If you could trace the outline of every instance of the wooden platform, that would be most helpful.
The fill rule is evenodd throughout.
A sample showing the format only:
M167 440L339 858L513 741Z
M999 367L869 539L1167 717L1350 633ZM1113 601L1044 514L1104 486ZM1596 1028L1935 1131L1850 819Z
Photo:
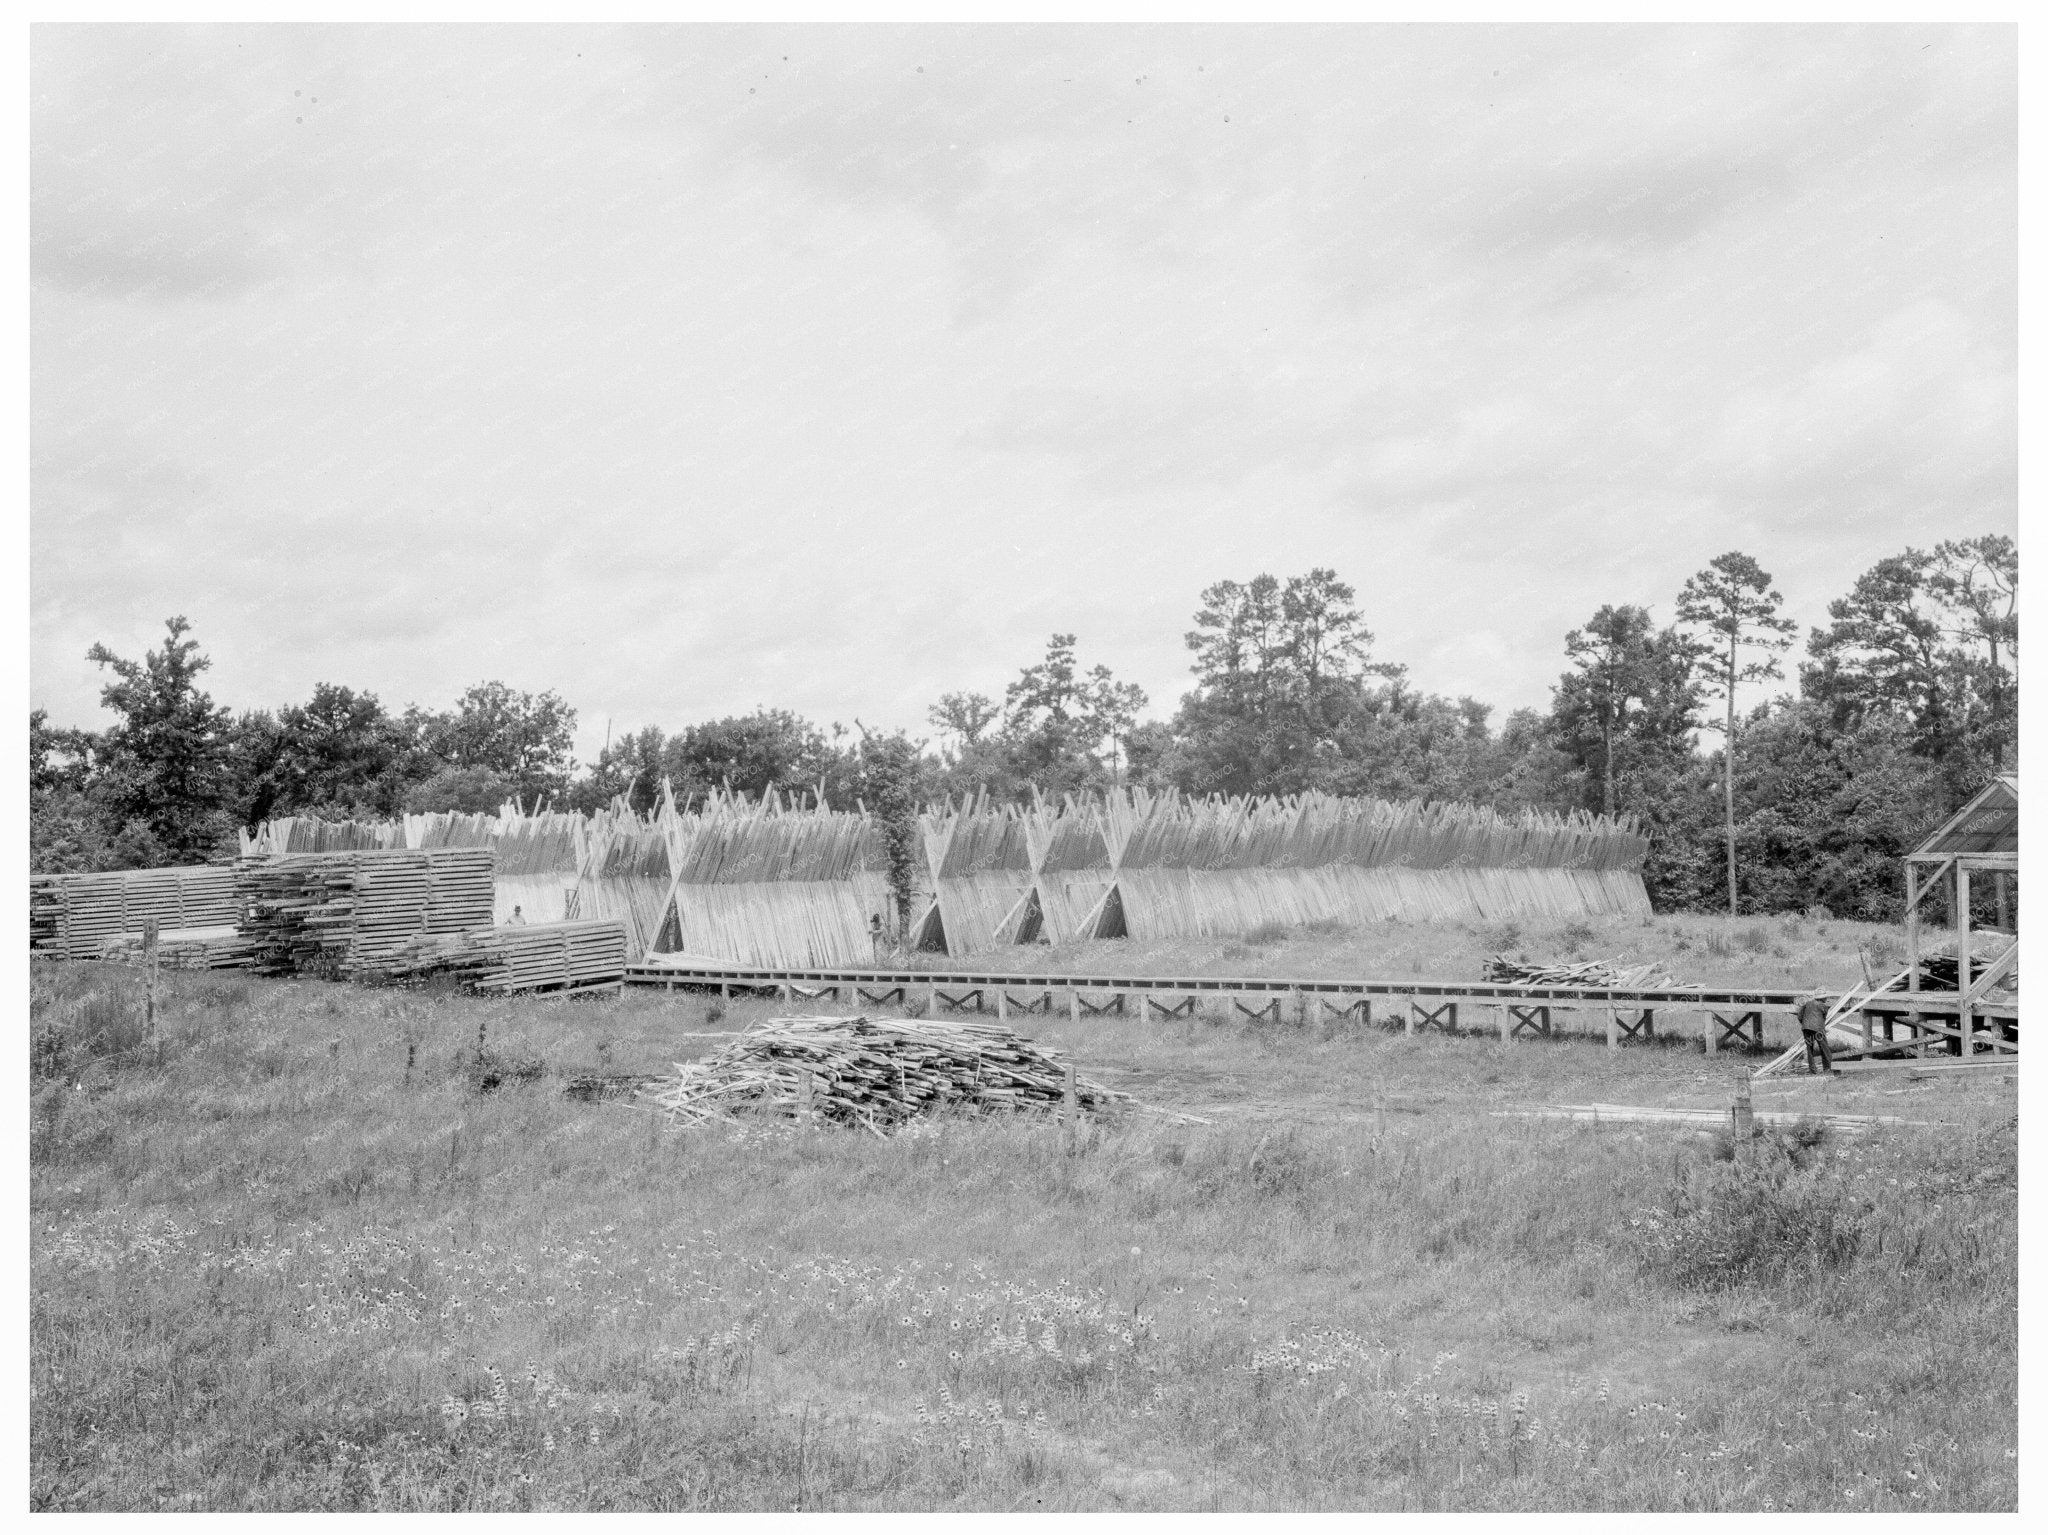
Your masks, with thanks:
M1484 1031L1506 1039L1552 1033L1555 1012L1603 1014L1609 1047L1655 1041L1662 1014L1697 1016L1696 1030L1710 1053L1733 1044L1760 1049L1764 1014L1794 1015L1805 992L1791 989L1558 987L1488 983L1268 977L1165 977L1066 972L998 972L961 969L784 969L731 965L693 955L666 964L656 955L626 970L628 986L774 994L793 1001L826 999L847 1006L924 1004L930 1011L1049 1012L1058 993L1073 1019L1114 1011L1133 1017L1185 1016L1204 998L1231 1002L1247 1018L1303 1022L1338 1017L1420 1031L1472 1032L1473 1013L1485 1010ZM1959 1010L1956 996L1925 992L1912 995L1910 1010L1922 1015L1920 1038L1934 1039ZM1973 1002L1980 1043L1994 1027L2017 1036L2017 1003ZM1885 994L1878 1011L1906 1015L1906 996Z

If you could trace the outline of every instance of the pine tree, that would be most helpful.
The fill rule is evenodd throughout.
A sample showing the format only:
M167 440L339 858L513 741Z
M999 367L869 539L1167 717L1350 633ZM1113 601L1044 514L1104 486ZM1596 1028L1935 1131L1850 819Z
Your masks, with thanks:
M1724 731L1724 826L1727 854L1727 886L1730 917L1738 912L1735 795L1735 745L1738 685L1783 677L1777 656L1789 647L1794 623L1778 615L1783 599L1771 585L1771 577L1747 554L1731 550L1688 579L1678 598L1678 621L1692 628L1699 642L1700 679L1709 695L1719 695L1725 702L1724 722L1714 727Z

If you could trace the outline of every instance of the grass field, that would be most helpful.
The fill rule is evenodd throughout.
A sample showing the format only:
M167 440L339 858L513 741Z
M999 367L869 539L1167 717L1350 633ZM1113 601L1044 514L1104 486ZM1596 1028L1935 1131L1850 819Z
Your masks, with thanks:
M1224 1021L1015 1020L1101 1078L1210 1123L1143 1111L1075 1134L1041 1121L936 1121L889 1138L768 1124L675 1132L632 1103L566 1097L575 1073L653 1071L774 1010L766 1003L644 993L604 1002L502 1001L224 976L167 977L162 1060L141 1046L139 977L116 967L41 964L32 971L31 1480L37 1508L2003 1509L2016 1506L2016 1161L2012 1088L1992 1081L1791 1083L1758 1103L1897 1116L1868 1134L1775 1133L1737 1162L1725 1140L1665 1126L1568 1124L1495 1112L1546 1101L1725 1105L1745 1061L1680 1041L1641 1049ZM1712 957L1687 924L1663 920L1627 935L1686 979L1848 979L1859 929L1776 924ZM1502 943L1393 925L1383 934L1298 934L1203 957L1221 968L1308 975L1411 951L1440 975ZM1625 958L1621 933L1593 933L1584 954ZM1170 968L1197 955L1124 952L1126 961ZM500 1085L479 1091L479 1039Z

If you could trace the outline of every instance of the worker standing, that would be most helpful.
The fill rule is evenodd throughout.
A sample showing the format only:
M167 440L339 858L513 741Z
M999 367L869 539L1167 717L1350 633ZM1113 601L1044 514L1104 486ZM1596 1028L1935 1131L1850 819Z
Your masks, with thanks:
M1808 1074L1834 1074L1826 1037L1829 1002L1824 994L1813 990L1802 1000L1797 1014L1805 1049Z

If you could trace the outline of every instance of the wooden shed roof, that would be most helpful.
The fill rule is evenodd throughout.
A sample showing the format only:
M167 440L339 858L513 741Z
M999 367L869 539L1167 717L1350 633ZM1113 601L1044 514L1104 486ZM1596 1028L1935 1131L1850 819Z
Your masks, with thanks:
M1955 814L1931 833L1908 855L1915 859L1933 859L1984 854L2017 854L2019 842L2019 795L2016 775L2000 774Z

